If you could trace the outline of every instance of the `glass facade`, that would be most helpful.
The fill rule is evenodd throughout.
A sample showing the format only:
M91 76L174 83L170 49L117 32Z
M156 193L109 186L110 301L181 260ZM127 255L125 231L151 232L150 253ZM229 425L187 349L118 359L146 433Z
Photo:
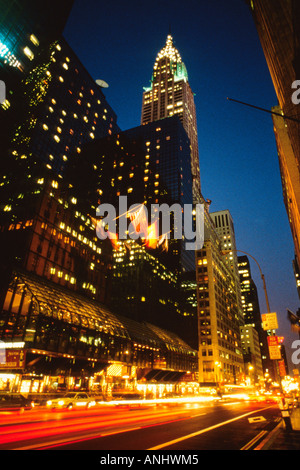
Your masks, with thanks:
M141 367L155 367L155 363L177 370L195 370L197 353L175 334L149 324L139 323L117 315L103 305L62 288L53 283L25 272L15 271L6 294L0 320L0 339L6 343L22 344L26 351L31 354L50 355L82 359L98 361L107 365L113 360Z

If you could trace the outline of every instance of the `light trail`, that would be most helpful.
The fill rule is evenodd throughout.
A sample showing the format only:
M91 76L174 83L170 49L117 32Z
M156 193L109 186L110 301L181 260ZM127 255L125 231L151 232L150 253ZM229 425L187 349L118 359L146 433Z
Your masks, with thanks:
M37 439L49 438L56 436L55 442L59 441L59 436L69 434L63 440L72 441L70 434L74 434L74 439L78 438L78 433L89 433L87 438L95 436L101 437L105 434L104 430L113 427L118 427L131 425L140 421L144 423L142 427L153 424L153 425L166 424L170 422L170 417L179 416L179 420L184 419L191 414L191 409L179 410L159 409L154 411L153 409L149 410L137 409L133 415L130 411L116 408L113 413L94 412L90 416L88 411L76 411L75 413L66 411L57 413L49 420L45 420L30 422L19 422L3 425L1 427L0 445L2 445ZM41 412L40 416L41 420L43 415ZM153 423L156 419L159 422ZM36 443L32 448L37 446Z

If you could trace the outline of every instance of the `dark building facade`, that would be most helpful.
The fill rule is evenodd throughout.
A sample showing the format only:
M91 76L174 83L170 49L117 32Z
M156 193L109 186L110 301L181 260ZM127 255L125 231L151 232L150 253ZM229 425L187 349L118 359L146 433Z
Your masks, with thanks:
M247 256L243 255L238 257L238 267L240 279L241 292L245 327L249 325L255 328L258 334L262 363L264 371L271 368L271 363L269 356L267 338L267 332L262 327L261 315L257 290L257 288L251 276L251 269L249 260Z
M178 116L175 116L153 122L125 131L125 135L140 146L144 155L144 184L148 202L161 204L165 202L170 205L179 204L184 210L184 205L193 205L192 181L192 175L190 151L190 142ZM185 250L185 240L174 240L174 232L170 235L169 254L170 252L169 263L170 267L179 272L186 272L195 270L195 256L194 251ZM154 181L154 189L148 187L148 170Z
M299 176L300 154L300 133L299 129L300 121L299 92L297 92L300 73L300 6L298 0L247 0L256 26L278 101L278 106L273 107L273 122L279 160L284 201L293 238L296 256L294 262L298 262L300 258L300 191Z
M22 84L29 72L41 63L44 49L49 47L50 43L56 41L61 35L72 7L74 0L68 0L62 3L57 1L47 1L42 3L35 0L14 1L1 0L0 5L1 12L0 27L0 65L1 79L5 84L6 98L0 107L1 130L5 130L3 134L2 149L9 145L11 134L14 130L18 118L21 122L27 113L24 91Z

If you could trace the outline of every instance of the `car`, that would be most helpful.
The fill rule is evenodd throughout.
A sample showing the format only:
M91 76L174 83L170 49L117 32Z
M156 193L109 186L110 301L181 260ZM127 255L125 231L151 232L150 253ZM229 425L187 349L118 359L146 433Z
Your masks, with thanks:
M0 395L0 412L3 411L20 411L29 410L33 408L34 404L32 400L19 393L1 392Z
M67 392L64 396L59 398L53 399L47 401L47 407L53 409L67 409L78 408L76 409L83 408L89 408L96 405L96 401L85 392Z

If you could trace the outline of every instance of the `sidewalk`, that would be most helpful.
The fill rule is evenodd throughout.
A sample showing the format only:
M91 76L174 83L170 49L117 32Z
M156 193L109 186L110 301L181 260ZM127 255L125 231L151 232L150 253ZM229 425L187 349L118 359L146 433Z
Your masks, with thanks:
M266 440L257 450L300 450L300 407L291 412L290 420L291 426L291 430L287 424L283 418L282 418L277 426L271 431Z

